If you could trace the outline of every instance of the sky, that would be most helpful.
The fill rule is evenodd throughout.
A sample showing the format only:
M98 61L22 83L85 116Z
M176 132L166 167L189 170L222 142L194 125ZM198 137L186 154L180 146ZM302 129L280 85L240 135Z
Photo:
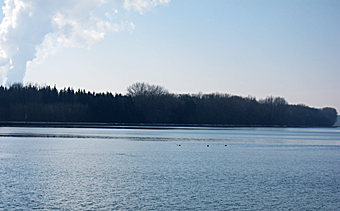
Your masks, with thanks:
M315 108L332 107L340 111L340 0L213 0L63 0L5 0L2 4L2 22L0 26L0 82L4 85L19 82L55 86L60 89L66 87L98 92L126 93L126 87L136 82L145 82L162 86L174 93L208 93L217 92L246 97L251 96L262 99L268 96L283 97L291 104L304 104Z

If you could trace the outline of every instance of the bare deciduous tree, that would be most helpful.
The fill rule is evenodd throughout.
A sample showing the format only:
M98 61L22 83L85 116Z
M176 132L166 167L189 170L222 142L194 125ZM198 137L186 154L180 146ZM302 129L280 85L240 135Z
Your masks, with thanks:
M138 96L159 96L169 94L168 90L161 86L157 85L151 85L148 83L141 82L137 82L127 87L127 93L128 95L133 97Z

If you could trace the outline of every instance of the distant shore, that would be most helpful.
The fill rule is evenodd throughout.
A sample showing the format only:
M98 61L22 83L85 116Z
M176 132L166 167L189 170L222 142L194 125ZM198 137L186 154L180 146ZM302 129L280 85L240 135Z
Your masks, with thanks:
M169 93L159 86L142 83L137 83L129 87L130 93L125 95L110 92L102 93L87 92L83 90L76 91L71 87L60 90L47 86L41 87L30 85L14 84L9 87L0 87L0 120L5 122L1 125L47 127L103 127L107 128L118 127L215 127L308 127L332 127L337 120L337 110L330 107L314 108L301 104L296 105L288 103L284 98L269 96L265 99L257 100L252 96L244 97L221 93L201 94L183 94ZM146 122L152 124L133 124ZM129 124L121 124L121 122L129 122ZM104 124L113 122L119 124Z
M207 128L212 127L217 128L215 127L221 128L244 127L271 127L286 128L284 127L291 128L312 128L314 127L300 125L302 126L276 125L236 125L214 124L172 124L150 123L98 123L76 122L35 122L13 121L0 121L0 127L43 127L66 128L96 128L119 129L163 129L186 128L199 128L203 127ZM338 126L332 126L335 127L340 127Z

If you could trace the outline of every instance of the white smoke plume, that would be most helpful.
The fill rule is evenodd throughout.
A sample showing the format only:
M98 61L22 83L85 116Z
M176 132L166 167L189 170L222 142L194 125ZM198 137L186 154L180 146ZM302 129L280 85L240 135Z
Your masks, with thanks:
M17 82L22 83L25 75L27 64L32 61L36 63L43 62L47 56L56 52L59 47L90 47L95 43L104 39L106 34L119 31L119 23L115 23L115 17L118 12L118 8L122 8L126 11L132 10L142 14L160 4L168 4L171 0L5 0L2 8L4 17L0 25L0 83L8 85ZM136 26L132 23L126 24L132 29Z

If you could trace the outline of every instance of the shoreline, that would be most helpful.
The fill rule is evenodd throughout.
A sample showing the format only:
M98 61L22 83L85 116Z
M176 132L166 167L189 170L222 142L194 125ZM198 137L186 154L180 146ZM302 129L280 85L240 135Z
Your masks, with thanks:
M0 121L0 127L42 127L65 128L95 128L118 129L174 129L179 128L183 129L188 128L188 129L199 128L221 128L250 127L258 128L262 127L267 128L336 128L340 126L325 127L313 126L307 126L299 125L301 126L278 125L236 125L214 124L178 124L146 123L100 123L78 122L36 122L14 121Z

